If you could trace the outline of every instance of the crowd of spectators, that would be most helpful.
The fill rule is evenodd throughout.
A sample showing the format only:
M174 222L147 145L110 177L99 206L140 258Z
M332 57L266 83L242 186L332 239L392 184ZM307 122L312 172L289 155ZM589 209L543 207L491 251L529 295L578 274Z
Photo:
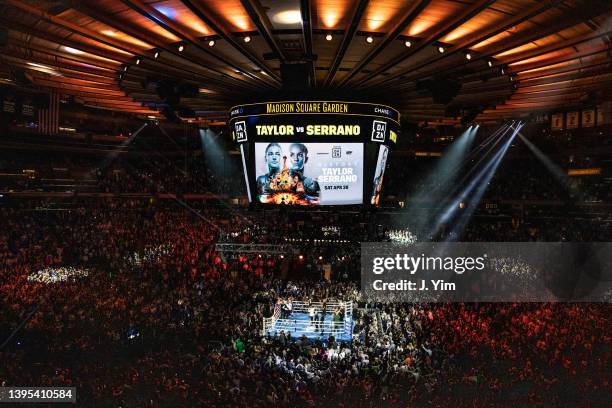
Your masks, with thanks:
M175 157L162 156L152 153L141 155L119 155L112 157L87 156L56 154L14 154L9 158L0 158L0 191L77 192L111 193L115 194L126 193L157 194L162 193L185 194L200 194L207 193L236 196L243 195L243 178L233 177L231 172L216 172L207 167L201 155L197 152L190 152L188 156L179 155ZM228 158L228 168L237 165Z
M79 192L162 194L202 194L209 193L230 197L244 197L246 193L240 158L236 155L227 155L213 167L199 150L179 151L173 156L166 155L153 148L142 154L122 154L109 157L68 154L12 154L10 158L0 158L0 191ZM606 163L588 156L569 156L561 161L552 161L558 172L554 175L546 166L529 152L529 156L507 157L500 165L482 197L484 201L589 202L611 202L612 186L608 176L610 169ZM469 168L456 170L453 178L444 182L428 177L440 159L408 156L401 152L391 152L383 182L383 206L390 202L400 202L409 203L414 200L423 201L432 205L440 200L427 193L433 191L452 192L454 188L461 187L457 182ZM570 168L597 168L602 172L598 175L569 177L564 173ZM395 198L389 202L388 197Z
M518 207L475 214L461 231L443 224L431 235L413 226L429 208L406 211L264 209L252 210L180 200L187 193L245 195L238 155L229 157L223 172L211 170L197 151L173 156L150 151L146 154L125 154L106 157L50 154L44 157L22 153L0 158L0 191L63 191L129 194L133 197L91 197L0 200L0 362L0 386L76 386L79 406L147 406L423 406L608 406L611 386L608 373L611 354L609 327L610 306L606 303L375 303L359 293L360 241L410 242L436 240L479 241L611 241L612 217L608 207L577 215L576 207ZM514 158L501 164L482 201L611 201L606 177L572 179L570 186L559 183L539 162ZM309 340L287 331L271 338L262 334L263 318L271 316L279 298L309 301L350 300L355 302L353 342L345 343L332 338ZM423 184L431 163L391 154L382 193L407 199L439 187ZM154 196L165 193L177 193L178 200ZM563 167L578 166L576 159Z
M67 209L36 209L28 206L0 208L0 330L3 342L24 319L27 323L0 351L0 385L76 386L78 400L84 405L109 406L376 406L381 405L452 406L604 406L610 391L609 376L610 347L609 304L372 304L360 297L357 282L345 273L334 275L331 282L314 273L297 274L301 264L316 264L320 253L304 250L305 241L324 240L334 224L341 231L354 214L304 219L287 212L242 212L203 207L190 212L178 206L110 200L77 202ZM340 343L331 338L321 342L292 337L290 333L270 338L261 335L263 317L270 316L277 300L288 296L312 300L340 299L356 301L353 343ZM466 237L499 240L525 239L526 230L533 240L561 240L561 231L592 231L580 238L609 240L610 229L606 225L569 219L544 224L526 219L514 228L496 229L489 219L476 218L467 228ZM222 253L214 244L235 234L236 242L284 242L284 238L304 240L290 245L296 252L286 254ZM27 279L40 270L75 266L89 271L66 282L46 282ZM324 257L336 270L354 254L352 246L330 242L334 256ZM397 225L396 221L382 217L375 224ZM379 233L364 226L361 234ZM297 253L311 254L301 260Z

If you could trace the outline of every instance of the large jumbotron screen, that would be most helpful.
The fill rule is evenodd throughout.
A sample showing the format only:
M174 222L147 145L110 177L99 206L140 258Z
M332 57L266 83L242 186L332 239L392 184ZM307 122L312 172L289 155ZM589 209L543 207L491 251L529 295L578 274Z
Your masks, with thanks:
M255 151L257 200L262 203L313 205L328 205L361 204L363 200L363 143L284 143L270 142L268 143L255 143Z
M232 108L229 123L232 136L240 150L249 201L258 203L314 206L325 205L377 204L388 150L391 145L397 142L399 127L399 113L393 108L383 105L367 103L327 101L284 101L243 105ZM382 150L386 159L381 164Z

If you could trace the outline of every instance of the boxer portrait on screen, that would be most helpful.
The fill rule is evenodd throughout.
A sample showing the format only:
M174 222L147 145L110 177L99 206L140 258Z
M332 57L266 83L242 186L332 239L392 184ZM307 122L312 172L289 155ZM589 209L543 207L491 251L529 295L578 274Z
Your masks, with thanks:
M265 150L265 160L267 167L267 173L263 175L258 176L257 181L257 189L259 194L267 194L271 192L270 183L273 178L281 171L282 151L281 146L277 143L269 143Z
M298 143L293 143L289 149L289 156L291 164L291 176L298 181L296 188L296 190L300 190L300 183L304 193L310 196L318 197L320 193L320 187L317 181L309 177L304 177L304 167L308 160L308 149L304 144Z

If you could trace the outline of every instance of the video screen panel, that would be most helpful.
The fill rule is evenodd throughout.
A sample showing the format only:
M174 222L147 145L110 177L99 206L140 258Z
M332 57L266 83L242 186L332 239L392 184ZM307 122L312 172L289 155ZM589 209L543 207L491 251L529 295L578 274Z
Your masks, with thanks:
M386 165L389 149L386 145L381 145L379 150L375 173L373 184L373 189L371 199L371 205L378 205L382 188L384 173Z
M255 156L256 196L258 201L264 203L315 206L320 205L338 205L361 204L363 200L363 170L364 152L363 143L332 143L278 142L255 142Z

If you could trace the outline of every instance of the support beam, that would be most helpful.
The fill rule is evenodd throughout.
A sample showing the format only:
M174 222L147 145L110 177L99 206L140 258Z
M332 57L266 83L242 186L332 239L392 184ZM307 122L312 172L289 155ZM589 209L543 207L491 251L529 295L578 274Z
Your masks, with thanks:
M93 46L91 45L54 35L45 31L30 27L15 21L11 21L0 17L0 25L14 31L65 46L77 49L91 54L100 56L105 58L123 63L127 63L131 61L131 56L122 53L110 51L106 48Z
M562 0L552 0L546 2L538 3L528 9L509 19L505 20L503 24L497 24L486 28L484 31L468 36L469 38L453 46L443 54L437 55L423 62L405 69L400 69L399 71L387 76L381 81L377 82L375 85L385 84L407 74L423 68L447 58L459 52L467 49L479 43L491 38L540 14L559 4ZM400 61L392 61L394 65L387 64L374 72L359 82L362 84L377 75L388 70L393 66L399 64ZM476 14L474 13L467 16L466 22ZM435 37L439 38L448 33L445 33Z
M177 37L185 39L190 44L205 54L221 62L223 66L227 66L233 70L244 73L244 76L261 83L263 80L247 70L231 61L225 56L218 52L212 52L208 46L203 44L195 37L190 33L150 5L140 0L120 0L126 5L141 15L152 21ZM264 80L263 84L269 85Z
M102 77L111 79L115 79L116 77L115 73L110 73L107 71L101 72L97 70L66 63L62 62L35 57L32 55L23 55L22 53L11 51L5 49L0 56L0 58L10 63L11 59L20 61L26 68L34 70L35 67L29 66L27 62L48 66L55 69L56 71L61 72L65 69L99 77Z
M479 62L483 62L500 54L544 38L580 24L584 21L597 16L606 14L612 10L612 3L607 3L597 2L585 10L573 9L566 13L569 17L552 22L536 30L528 30L523 34L510 36L483 48L478 48L470 61L464 60L462 64L455 61L450 62L443 67L437 67L421 74L408 77L403 80L412 80L425 78L434 75L443 75L460 70L464 69L468 64L473 65ZM492 71L487 65L475 75L485 75Z
M220 36L224 40L234 48L271 77L276 83L280 84L280 77L269 67L254 54L235 39L232 33L217 23L210 10L205 7L203 2L195 2L192 0L181 0L182 3L189 8L189 10Z
M71 54L66 52L59 51L48 47L44 47L30 42L26 43L10 38L7 43L15 47L32 51L35 51L42 54L48 55L56 59L60 58L70 62L70 63L85 64L111 73L115 72L121 68L119 64L113 64L98 60Z
M350 26L344 35L340 46L335 55L334 59L325 81L326 88L330 86L340 66L348 48L351 43L358 28L364 13L369 3L369 0L359 0L358 4L352 16Z
M377 56L393 41L397 38L414 19L422 12L424 8L428 6L431 0L419 0L413 4L413 5L394 27L370 53L357 64L343 79L340 83L340 86L344 86L356 75L363 69ZM496 0L480 0L478 4L486 4L484 7ZM457 22L463 22L462 18L457 20Z
M603 44L602 46L592 47L580 50L574 53L560 57L555 57L527 64L523 64L510 66L510 71L517 73L543 67L554 65L565 62L571 61L577 59L602 54L609 53L609 47Z
M312 88L316 86L316 76L315 63L313 54L312 35L312 23L311 19L312 13L311 0L300 0L300 8L302 20L302 33L304 44L306 58L310 66L312 82L313 83L309 84Z
M257 27L259 32L275 55L278 57L281 63L287 62L287 59L282 49L275 39L272 26L263 8L258 0L241 0L241 3L247 12L250 18Z
M83 14L103 23L116 30L123 32L140 41L150 44L154 47L179 58L192 61L196 58L188 53L181 53L173 46L168 44L165 40L155 37L149 33L140 31L137 27L125 23L119 19L112 19L106 14L82 2L76 2L74 8ZM164 67L168 70L176 70L178 69L194 76L193 80L200 78L219 86L221 88L227 88L227 84L218 78L225 76L232 81L236 86L243 87L247 87L253 89L255 85L204 64L200 67L206 72L199 72L186 65L176 61L166 61L163 57L163 53L158 59L154 59L152 53L150 56L141 50L133 55L140 55L145 62L153 64L159 64L156 68ZM104 43L105 37L99 34L94 32L94 37L87 37L96 41ZM76 34L81 34L78 30Z
M109 85L114 87L118 90L118 81L115 79L111 79L110 81L106 82L100 80L86 79L80 78L73 76L54 76L40 72L32 71L29 75L36 78L52 80L56 82L83 86L104 87L108 89Z
M612 31L604 30L600 30L595 32L592 32L563 41L553 43L547 46L534 48L530 50L497 58L500 63L505 65L509 65L520 61L529 59L571 47L600 38L608 38L612 33Z

